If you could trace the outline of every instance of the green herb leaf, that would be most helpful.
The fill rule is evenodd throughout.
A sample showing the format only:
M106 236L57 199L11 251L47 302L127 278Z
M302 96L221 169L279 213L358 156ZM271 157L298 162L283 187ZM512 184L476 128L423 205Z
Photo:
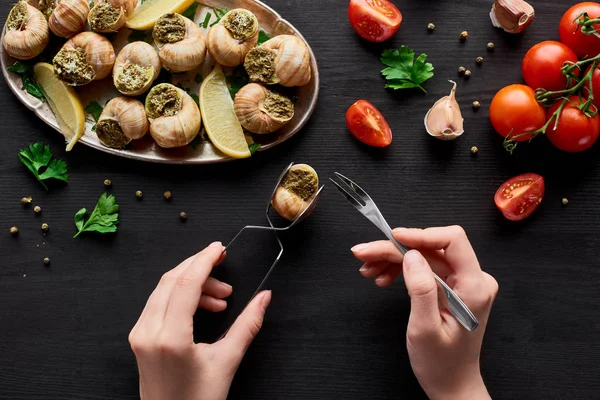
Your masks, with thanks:
M242 66L236 68L233 72L233 74L226 77L229 87L230 93L233 100L238 91L249 82L249 77L244 67Z
M397 89L418 88L427 93L421 84L432 77L434 68L432 64L425 62L427 58L427 54L421 54L415 59L415 51L403 45L400 49L394 49L384 50L382 55L381 62L388 67L380 71L385 77L387 81L385 88Z
M84 208L80 209L74 216L74 221L78 231L74 236L75 238L84 232L113 233L117 231L117 225L119 222L118 215L119 206L116 202L115 196L103 193L100 197L94 209L89 218L85 222L85 216L88 211Z
M99 105L96 101L94 101L90 103L84 109L86 113L91 114L95 121L98 122L103 110L103 107Z
M127 39L131 44L131 42L142 41L147 43L152 44L153 42L152 30L142 31L140 31L132 30L130 35L129 35Z
M197 105L199 107L200 107L199 104L199 96L195 93L191 93L190 95Z
M18 73L16 74L32 73L32 69L31 65L22 61L17 61L11 66L7 67L7 71Z
M89 8L92 9L93 8L95 4L94 1L91 1L89 4Z
M264 31L260 30L259 33L258 37L257 46L258 46L269 40L270 38Z
M189 8L182 13L183 16L188 18L193 21L196 13L196 11L200 3L194 2Z
M21 61L17 61L11 66L6 68L8 71L16 73L20 75L22 81L22 85L21 89L25 91L31 95L43 101L45 100L43 93L34 78L33 71L33 67L28 63Z
M18 155L21 162L27 167L47 191L49 189L44 182L49 179L54 179L66 182L68 181L68 165L63 160L53 159L51 150L49 146L39 142L30 145L24 149L20 150L19 155Z
M260 144L254 143L253 143L248 146L251 154L252 155L261 147Z
M213 8L213 11L215 15L216 19L210 26L211 27L217 24L221 19L228 11L227 8L223 8L219 9Z
M205 17L204 21L200 24L204 29L208 28L210 20L212 16L210 12L208 12Z

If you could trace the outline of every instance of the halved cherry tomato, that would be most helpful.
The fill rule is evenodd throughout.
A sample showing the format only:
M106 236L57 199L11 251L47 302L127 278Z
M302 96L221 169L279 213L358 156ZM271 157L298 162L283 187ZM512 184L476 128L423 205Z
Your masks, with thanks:
M346 122L349 129L356 138L367 145L377 147L387 147L392 141L392 133L388 124L381 113L369 102L365 100L359 100L348 109L346 116Z
M596 115L591 119L575 106L586 102L586 99L581 99L577 96L572 96L569 103L566 104L558 118L558 126L554 130L555 122L552 122L546 131L546 135L553 145L559 149L568 152L580 152L588 149L597 141L600 134L600 116ZM548 109L548 119L560 107L561 102L557 102Z
M494 97L490 106L490 120L496 132L506 138L509 134L513 137L521 134L535 131L541 128L546 122L546 114L545 109L536 101L534 90L527 86L519 84L514 84L502 88ZM531 139L531 135L525 135L514 139L519 142L526 141Z
M578 61L577 55L568 47L560 42L552 41L544 41L533 46L526 54L523 60L522 67L523 76L528 86L534 89L543 88L549 91L557 91L565 89L567 85L567 77L562 73L561 69L567 61L574 62ZM574 74L578 74L578 70L576 70Z
M348 12L351 25L360 36L369 41L374 42L382 42L388 39L396 33L402 21L402 15L397 7L388 0L351 0L349 6Z
M530 216L537 208L542 201L544 196L545 188L544 179L539 175L532 173L528 173L511 178L499 187L494 197L495 204L507 219L513 221L520 221Z
M585 11L591 19L596 19L600 17L600 4L593 2L584 2L575 5L565 12L559 24L559 33L560 41L570 48L581 58L587 57L590 58L600 54L600 38L592 34L587 35L583 33L581 27L577 22L584 20L582 15ZM594 24L592 28L600 30L600 24Z

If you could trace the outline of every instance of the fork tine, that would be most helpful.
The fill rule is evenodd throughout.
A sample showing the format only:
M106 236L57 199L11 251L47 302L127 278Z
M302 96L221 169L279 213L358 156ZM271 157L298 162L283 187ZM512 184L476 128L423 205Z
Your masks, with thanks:
M337 182L330 178L330 180L336 187L341 194L356 208L360 210L363 206L362 205L358 200L353 197L351 193L350 193L339 184Z
M356 183L345 176L337 172L334 172L335 175L339 177L342 181L354 190L363 200L363 201L367 200L371 200L372 201L371 197L358 185Z

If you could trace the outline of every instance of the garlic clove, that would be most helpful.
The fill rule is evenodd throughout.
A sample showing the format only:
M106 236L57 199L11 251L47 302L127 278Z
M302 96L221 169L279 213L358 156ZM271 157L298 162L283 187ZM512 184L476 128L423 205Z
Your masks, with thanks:
M424 121L427 132L432 136L441 140L453 140L461 136L464 132L463 124L464 120L461 113L459 105L455 98L456 86L456 82L449 81L454 85L449 95L442 98L436 102L426 115Z
M23 1L19 1L11 10L7 18L5 34L3 38L3 46L7 53L13 57L20 60L27 60L35 57L43 51L49 42L49 31L47 22L44 16L40 11Z
M495 0L490 13L490 17L493 25L498 28L500 28L509 33L519 33L523 31L533 22L535 13L533 7L523 0Z
M144 105L138 100L122 96L112 99L106 104L96 126L96 133L101 143L108 147L122 149L133 140L142 138L149 131L149 122L145 112Z
M307 164L296 164L289 169L279 184L271 201L272 206L278 213L282 217L290 221L294 221L299 216L313 203L314 198L318 192L319 186L318 176L315 170ZM305 213L304 218L314 211L313 207Z
M243 127L251 133L260 134L272 133L282 127L292 119L294 114L294 103L287 97L268 89L260 84L250 83L239 90L235 97L234 104L234 109L237 117Z

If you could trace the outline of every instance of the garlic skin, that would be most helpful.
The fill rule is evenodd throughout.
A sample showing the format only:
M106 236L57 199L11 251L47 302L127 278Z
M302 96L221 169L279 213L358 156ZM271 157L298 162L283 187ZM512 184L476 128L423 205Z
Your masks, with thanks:
M113 69L113 82L118 91L123 94L129 96L137 96L146 92L158 76L162 67L159 57L153 46L144 42L140 41L127 44L120 52L116 58Z
M57 76L66 83L72 86L80 86L106 77L111 73L115 60L115 52L113 47L109 40L99 34L91 32L82 32L67 41L53 59L53 64L55 68Z
M535 13L533 7L523 0L495 0L490 13L491 20L494 27L500 28L509 33L519 33L525 30L533 22Z
M302 86L308 83L311 79L310 54L308 49L304 42L296 36L290 35L279 35L267 41L261 45L250 50L247 55L244 64L251 81L267 84L280 84L287 87Z
M164 83L155 86L150 91L147 96L145 105L146 113L150 122L150 133L159 146L165 148L172 148L185 146L191 142L197 135L200 129L201 119L200 112L196 104L189 94L171 84Z
M175 13L169 13L160 17L153 28L153 36L155 43L159 50L158 54L164 67L171 72L184 72L193 70L200 66L204 61L206 56L206 43L205 38L201 30L195 23L179 14Z
M245 58L248 52L257 45L258 37L258 21L255 15L247 9L235 9L226 13L217 24L210 28L206 38L206 44L210 55L217 63L224 66L233 67L243 64Z
M87 22L87 17L90 11L88 0L61 0L56 6L48 20L48 24L51 31L57 36L67 38L84 30Z
M122 149L132 140L139 139L145 135L149 129L149 122L145 112L144 106L140 101L127 97L121 96L112 99L106 104L100 117L96 125L96 133L101 143L108 147Z
M6 26L6 31L3 40L3 47L10 56L20 60L27 60L38 56L45 48L49 41L49 30L47 22L43 14L35 8L29 5L24 1L19 1L11 10L7 19Z
M437 101L427 114L424 121L427 132L432 136L441 140L453 140L461 136L464 132L463 124L464 120L461 113L459 105L456 100L455 95L457 84L452 81L448 81L454 85L449 95L444 97Z
M296 164L291 167L281 181L270 203L280 216L292 222L309 207L319 189L319 182L317 173L313 168L306 164ZM310 210L304 217L308 216L314 210Z
M90 11L87 18L92 31L102 33L117 32L125 23L127 18L133 11L137 3L135 0L98 0Z
M290 121L294 115L294 105L290 99L286 97L271 91L262 85L254 83L250 83L239 90L235 96L234 105L234 109L237 117L243 127L252 133L259 134L265 134L274 132Z

